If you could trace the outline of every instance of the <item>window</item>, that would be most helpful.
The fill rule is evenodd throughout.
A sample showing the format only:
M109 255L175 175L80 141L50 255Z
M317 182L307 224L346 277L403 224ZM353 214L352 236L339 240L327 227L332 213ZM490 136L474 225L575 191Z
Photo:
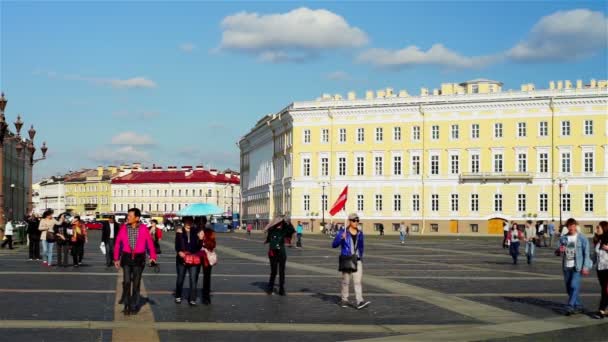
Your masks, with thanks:
M541 173L547 173L548 171L548 153L540 153L539 156L539 169Z
M340 157L339 156L338 169L339 176L345 176L346 174L346 157Z
M344 128L340 128L339 131L339 142L341 143L345 143L346 141L346 129Z
M383 128L381 127L377 127L375 130L375 141L378 142L382 142L383 140Z
M561 122L561 135L564 136L570 136L570 130L571 126L570 125L570 121L566 120Z
M470 208L471 212L478 212L479 210L479 195L477 194L471 194Z
M440 211L439 210L439 195L437 194L432 194L431 197L431 211L436 212Z
M456 124L452 125L451 126L451 139L455 139L453 140L459 139L459 126Z
M593 212L594 210L594 202L593 193L585 193L584 198L584 202L585 212Z
M562 193L561 200L562 211L566 212L570 212L571 208L571 194L567 193Z
M459 156L457 155L451 155L451 174L453 174L454 175L459 173Z
M416 140L416 141L420 140L420 126L413 126L412 129L412 140Z
M539 194L539 211L542 212L547 212L548 210L548 194L544 193L540 193L542 194Z
M432 133L431 131L432 139L434 140L438 140L439 138L439 126L437 125L433 125L432 128Z
M478 224L470 224L470 228L472 233L478 233L479 229L478 231L479 227L478 229Z
M519 122L518 125L518 137L526 137L526 123L524 122Z
M420 210L420 195L418 194L413 194L412 197L412 211L415 212L419 212Z
M382 229L382 232L384 228L382 223L374 223L374 230L377 231L381 231Z
M524 194L518 194L518 200L517 204L518 208L518 212L525 212L526 210L526 195Z
M401 141L401 127L394 127L393 130L393 140L396 141Z
M432 155L431 158L431 174L434 175L438 175L439 173L439 156L437 155Z
M414 155L410 158L412 158L411 166L412 170L411 171L413 175L420 175L420 156L416 155Z
M383 157L381 156L375 156L374 159L374 175L377 176L381 176L383 173Z
M561 172L566 173L572 172L571 171L571 162L570 164L571 158L571 154L568 152L564 152L562 153L561 154L562 161L561 166Z
M433 232L437 233L439 229L438 228L438 224L433 224L429 225L431 226L431 232Z
M164 190L164 197L168 197L168 190Z
M365 165L365 161L364 157L360 156L357 157L356 168L357 166L356 174L359 176L363 176L364 174Z
M584 172L589 173L594 172L594 153L592 152L585 152L584 155Z
M480 155L478 154L472 154L471 157L471 169L470 169L472 173L479 173L480 157Z
M585 120L584 123L584 134L588 136L591 135L593 135L593 120Z
M311 175L310 170L311 167L310 162L310 158L304 158L303 161L303 167L302 172L303 176L308 177Z
M304 131L304 143L310 143L311 141L311 131L307 129L305 130Z
M540 137L544 137L548 136L548 122L546 121L541 121L539 124L539 135Z
M527 172L527 154L523 153L519 153L518 156L518 172Z
M321 176L328 176L329 174L329 159L326 157L322 157L321 160Z
M495 194L494 197L494 211L497 212L501 212L502 210L502 201L503 197L502 194Z
M472 124L471 129L471 138L473 139L477 139L479 138L480 130L480 125L478 124Z
M178 197L181 197L182 195L182 191L180 190L182 189L178 190Z
M495 173L499 173L503 172L503 155L501 154L495 154L494 157L494 171Z
M321 134L321 142L324 143L328 143L329 141L329 130L327 129L322 129Z
M453 212L457 212L459 209L459 195L457 194L451 194L451 211Z
M476 85L472 85L471 88L471 92L475 94L478 93L479 93L479 85L475 84Z
M328 205L328 199L327 195L322 195L321 198L321 211L327 211Z
M394 195L393 210L396 212L400 212L401 210L401 196L400 194L396 194Z
M501 123L495 123L494 126L494 137L497 138L502 138L503 136L503 124Z
M397 175L397 176L402 174L402 158L400 155L397 155L393 156L393 175Z
M207 197L212 197L212 189L208 189L207 193Z
M412 224L411 227L411 232L419 232L419 224Z
M357 131L357 142L364 142L364 128L358 128Z
M357 197L357 211L361 212L364 211L364 195L360 194L358 194Z
M380 194L376 194L375 197L375 210L379 212L380 211L382 211L382 195Z
M310 211L310 195L304 195L303 204L305 213L306 212Z

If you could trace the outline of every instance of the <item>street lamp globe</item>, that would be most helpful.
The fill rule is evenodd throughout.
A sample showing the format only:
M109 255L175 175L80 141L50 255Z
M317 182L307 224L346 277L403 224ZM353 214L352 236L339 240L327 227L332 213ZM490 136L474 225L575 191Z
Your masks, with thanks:
M44 158L46 157L47 150L48 152L48 146L47 148L46 142L43 142L41 149L43 159Z
M21 118L21 115L18 115L17 119L14 123L14 125L16 129L17 133L17 137L18 136L20 135L20 131L24 123L23 122Z
M33 141L36 133L36 131L33 126L32 124L31 127L28 131L29 138Z

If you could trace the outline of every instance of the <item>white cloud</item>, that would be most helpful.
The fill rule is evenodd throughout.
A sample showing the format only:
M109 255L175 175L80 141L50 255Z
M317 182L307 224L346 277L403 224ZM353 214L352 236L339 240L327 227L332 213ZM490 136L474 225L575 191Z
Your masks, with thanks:
M126 79L114 78L97 78L71 74L62 74L52 71L43 72L41 71L35 71L34 75L45 75L49 78L54 79L59 79L71 81L81 81L96 85L109 86L115 88L156 88L157 86L156 82L144 77L134 77Z
M608 43L608 19L602 12L596 12L586 9L577 9L568 11L559 11L542 18L534 25L527 38L506 52L507 57L515 61L528 62L569 61L587 57L607 48Z
M224 18L221 24L223 30L220 50L242 51L257 55L261 61L272 62L300 61L317 56L320 52L334 49L359 47L367 44L368 40L367 34L360 29L352 26L341 16L324 9L314 10L303 7L286 13L262 15L257 13L241 12Z
M365 51L358 56L357 61L370 64L381 67L394 68L398 68L416 65L429 65L450 68L470 68L483 67L497 60L499 56L480 56L472 57L464 56L454 51L447 48L441 44L435 44L425 52L416 46L409 46L399 50L380 49L376 48Z
M346 81L351 79L351 77L347 72L341 71L335 71L326 75L326 78L333 81Z
M123 145L127 146L132 145L141 145L139 146L148 145L154 145L155 143L152 137L144 134L139 134L135 132L131 131L125 131L127 132L122 132L116 135L111 138L111 144L116 145Z
M89 156L91 160L104 164L132 163L135 162L146 162L150 160L149 152L141 150L134 146L128 145L115 148L105 147L98 149L90 154Z
M194 49L196 49L196 45L192 44L194 43L184 43L179 45L179 49L183 52L188 53L193 52Z

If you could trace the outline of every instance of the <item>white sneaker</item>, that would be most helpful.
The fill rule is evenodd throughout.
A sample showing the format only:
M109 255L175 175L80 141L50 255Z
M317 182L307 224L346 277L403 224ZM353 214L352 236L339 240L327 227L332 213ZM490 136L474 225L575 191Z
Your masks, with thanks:
M357 307L357 311L358 310L362 309L368 306L371 302L369 301L366 301L358 303L356 309Z

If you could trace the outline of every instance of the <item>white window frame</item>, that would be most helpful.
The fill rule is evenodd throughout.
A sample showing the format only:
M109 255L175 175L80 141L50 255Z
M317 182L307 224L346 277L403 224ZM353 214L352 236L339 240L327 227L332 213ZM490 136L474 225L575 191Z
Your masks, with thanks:
M354 171L354 175L357 176L365 176L366 164L366 156L361 154L362 155L355 155ZM359 159L362 159L362 170L361 174L358 172L359 168Z
M374 160L373 169L374 169L373 174L375 176L383 176L384 174L384 156L380 154L374 154L373 156Z
M402 210L402 198L401 194L394 194L393 197L393 212L401 212Z
M480 124L478 123L474 123L472 124L471 125L471 139L479 139L480 137Z
M569 120L562 120L560 123L560 136L564 137L567 136L571 136L571 121Z
M460 134L459 125L457 124L452 124L450 130L450 140L459 140Z
M304 129L303 132L303 144L310 144L311 142L311 130L309 129Z
M440 139L440 126L438 125L432 125L431 128L431 140L435 140L436 141Z
M420 194L419 194L415 193L417 194L412 194L412 212L420 212Z
M449 170L449 174L452 175L459 175L461 170L461 167L460 156L458 152L454 152L450 151L448 155L449 161L449 166L448 164ZM456 157L457 168L456 172L454 172L453 161L454 163L454 157Z
M321 154L319 157L319 177L329 177L330 173L330 164L329 155L325 154ZM324 164L324 159L326 159L326 161ZM324 170L324 165L326 168L326 170Z
M419 176L420 175L422 171L421 166L421 153L417 151L415 152L410 152L410 174L415 176ZM415 169L416 164L417 164L417 171L416 168ZM417 163L416 162L415 159L417 159Z
M470 207L470 212L475 212L475 213L479 212L479 194L477 193L471 193L470 196L470 204L469 209Z
M430 176L438 176L441 174L440 155L439 153L435 152L436 153L429 154L429 162L430 170L429 168ZM436 160L436 173L434 173L434 168L433 164Z
M593 120L591 119L586 119L588 120L584 120L584 135L587 136L592 136L594 133L594 127Z
M493 124L493 135L494 139L502 139L504 136L504 126L502 122L498 122ZM500 135L497 135L498 132L500 132Z
M383 127L376 127L375 130L375 142L380 143L378 142L383 142Z
M421 131L420 126L416 125L412 126L412 141L420 141L421 139Z
M346 128L339 128L338 132L339 138L338 137L338 142L342 144L347 142L347 132Z
M365 129L362 127L360 127L356 129L356 142L359 143L364 143L365 141Z
M357 211L359 212L363 212L364 210L364 195L362 194L357 194Z
M310 210L310 195L308 194L304 194L303 197L303 211L305 212L309 212Z
M346 176L347 175L348 159L347 155L338 154L337 157L337 176L342 177ZM341 163L342 158L344 161L343 168L342 170Z
M456 213L459 211L460 207L459 198L459 194L455 193L451 193L450 198L450 209L452 213ZM456 209L453 208L456 207Z
M560 199L560 203L562 211L562 212L569 213L571 212L572 206L571 208L572 201L572 197L571 193L567 192L562 192L562 195ZM567 203L567 207L566 205Z
M311 177L312 175L312 165L310 155L305 155L301 157L301 173L302 177ZM308 168L307 166L308 163Z
M382 194L375 194L374 199L375 197L375 202L374 208L375 212L382 212L383 210L383 199Z
M393 129L393 141L402 141L402 130L400 126L394 126Z
M438 213L440 209L439 200L439 194L431 194L430 199L431 201L430 206L431 212L436 213Z
M539 212L544 213L548 212L549 202L549 197L547 193L539 193L538 198L538 206Z
M325 128L321 129L321 143L325 144L328 143L329 143L329 129Z
M504 155L501 151L501 153L493 153L492 166L492 172L495 173L503 173L504 171ZM498 156L500 156L500 170L497 169Z
M528 153L523 151L516 151L517 172L524 173L528 172L529 168L528 163ZM523 161L523 169L522 166L522 159ZM520 158L523 156L523 159Z
M583 209L585 213L593 213L595 208L595 198L594 193L589 192L585 192L583 198ZM590 203L591 210L587 210L589 209L588 204Z
M502 212L504 209L504 199L502 193L495 193L493 199L493 206L494 212ZM500 208L498 208L498 203L500 203Z
M550 150L546 148L542 148L537 149L537 169L538 173L542 174L546 174L549 173L550 168L551 164L550 157ZM546 155L546 169L547 170L543 171L543 166L542 159L543 161L542 154Z
M540 120L538 128L539 126L538 136L541 137L547 137L548 135L548 121L541 121Z
M517 212L521 213L525 213L528 208L527 207L527 197L525 193L518 193L516 199L516 204ZM523 210L522 208L523 206Z
M401 153L397 152L392 154L392 175L395 176L402 176L403 174L403 157ZM398 168L394 167L396 166L396 159L399 158L398 164L399 164Z
M526 122L518 122L517 125L517 137L520 138L525 138L527 135L527 126Z
M572 171L572 152L569 150L564 150L560 151L560 170L559 168L560 173L565 174L570 174ZM565 160L569 160L567 164L565 164ZM569 158L564 158L567 153L568 157ZM565 170L565 166L567 166L567 170Z

